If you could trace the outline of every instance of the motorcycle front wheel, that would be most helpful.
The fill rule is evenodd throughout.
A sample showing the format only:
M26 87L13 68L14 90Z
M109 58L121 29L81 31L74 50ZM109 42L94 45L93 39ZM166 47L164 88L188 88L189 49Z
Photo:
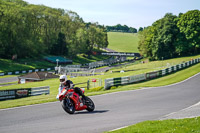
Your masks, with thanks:
M85 105L87 106L86 110L90 112L92 112L95 108L95 106L93 102L90 98L86 96L85 99Z
M68 113L70 114L74 114L75 110L75 107L73 101L72 101L69 99L64 99L61 104L62 104L62 108Z

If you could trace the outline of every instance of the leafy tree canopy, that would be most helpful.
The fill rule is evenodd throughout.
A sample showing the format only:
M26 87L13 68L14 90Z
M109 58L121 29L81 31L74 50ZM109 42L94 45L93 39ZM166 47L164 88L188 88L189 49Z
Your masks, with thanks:
M143 29L143 31L139 32L140 41L139 42L139 47L138 47L142 55L151 59L152 60L157 60L173 58L179 56L185 56L200 53L200 11L196 10L192 10L184 14L180 13L178 17L170 13L167 13L163 18L158 20L152 24L153 25Z
M107 31L118 32L124 32L133 33L137 33L137 29L133 28L134 27L129 27L126 25L123 26L119 24L118 24L114 26L106 26Z
M106 29L104 26L97 25L96 23L90 23L89 25L83 21L83 19L76 13L68 10L52 8L41 5L33 5L28 3L21 0L0 0L0 58L11 58L16 54L19 58L32 57L48 54L57 55L62 55L72 57L80 53L88 53L89 56L96 45L99 49L101 47L105 47L108 45Z

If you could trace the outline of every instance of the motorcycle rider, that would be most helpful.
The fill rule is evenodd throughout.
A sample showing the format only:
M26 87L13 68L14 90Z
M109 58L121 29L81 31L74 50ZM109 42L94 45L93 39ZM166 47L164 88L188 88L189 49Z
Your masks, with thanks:
M58 94L56 98L59 99L59 96L63 89L64 88L66 87L68 89L74 89L75 94L76 93L80 95L78 96L82 96L83 99L85 99L85 95L83 93L80 88L76 87L74 88L74 85L72 81L71 80L67 80L67 76L65 75L61 75L59 79L60 81L60 85L58 89Z

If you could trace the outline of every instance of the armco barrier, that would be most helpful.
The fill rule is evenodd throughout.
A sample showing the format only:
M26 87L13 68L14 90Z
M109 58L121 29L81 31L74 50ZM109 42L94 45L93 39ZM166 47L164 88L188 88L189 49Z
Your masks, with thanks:
M116 86L121 85L128 84L141 81L148 80L162 76L169 74L173 72L175 72L190 66L192 65L200 62L200 58L199 58L197 59L196 59L186 62L173 66L170 67L162 70L151 72L143 74L131 76L129 77L125 77L113 78L105 79L105 84L104 88L107 89L108 89L112 86Z
M133 83L141 81L146 80L146 74L142 74L138 75L127 77L113 78L105 79L105 87L103 88L108 89L112 86L115 86L127 84Z
M146 80L146 74L140 74L138 75L130 76L130 79L129 83L133 83L141 81Z
M146 79L153 79L154 78L159 77L159 71L155 71L155 72L146 73Z
M39 69L25 70L20 71L8 72L4 72L0 73L0 76L9 75L18 74L22 73L23 74L33 72L43 71L47 71L54 70L54 68L47 68L45 69Z
M45 94L49 94L50 93L49 86L45 86L43 87L39 87L31 88L31 96L40 95Z
M22 89L8 90L1 90L0 93L0 101L3 100L11 99L15 99L29 96L31 92L31 88L25 88L27 89Z
M14 99L26 97L31 96L39 95L44 94L48 94L50 93L49 86L45 86L43 87L27 88L20 89L4 90L0 90L0 101L3 100Z

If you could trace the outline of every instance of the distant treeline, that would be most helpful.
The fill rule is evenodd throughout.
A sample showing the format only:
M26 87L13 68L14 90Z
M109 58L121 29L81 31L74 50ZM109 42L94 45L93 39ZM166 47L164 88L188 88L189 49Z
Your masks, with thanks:
M47 7L43 5L37 5L29 4L21 0L0 0L0 58L9 58L16 57L21 58L30 57L34 57L47 54L56 55L62 55L72 57L79 53L85 53L89 55L93 52L94 46L101 47L107 47L108 44L106 28L104 26L100 26L96 23L85 23L79 15L75 12L69 11L62 9L58 9Z
M153 23L152 26L150 26L146 28L141 32L139 32L139 39L140 37L139 46L139 50L144 57L148 57L152 60L159 60L172 58L180 56L187 56L196 54L200 54L200 11L198 10L192 10L185 13L181 13L177 16L170 13L168 13L162 18Z
M137 29L132 27L128 27L127 25L116 24L118 25L112 26L106 26L106 28L108 32L122 32L133 33L137 33ZM144 29L140 27L139 30L143 30Z

